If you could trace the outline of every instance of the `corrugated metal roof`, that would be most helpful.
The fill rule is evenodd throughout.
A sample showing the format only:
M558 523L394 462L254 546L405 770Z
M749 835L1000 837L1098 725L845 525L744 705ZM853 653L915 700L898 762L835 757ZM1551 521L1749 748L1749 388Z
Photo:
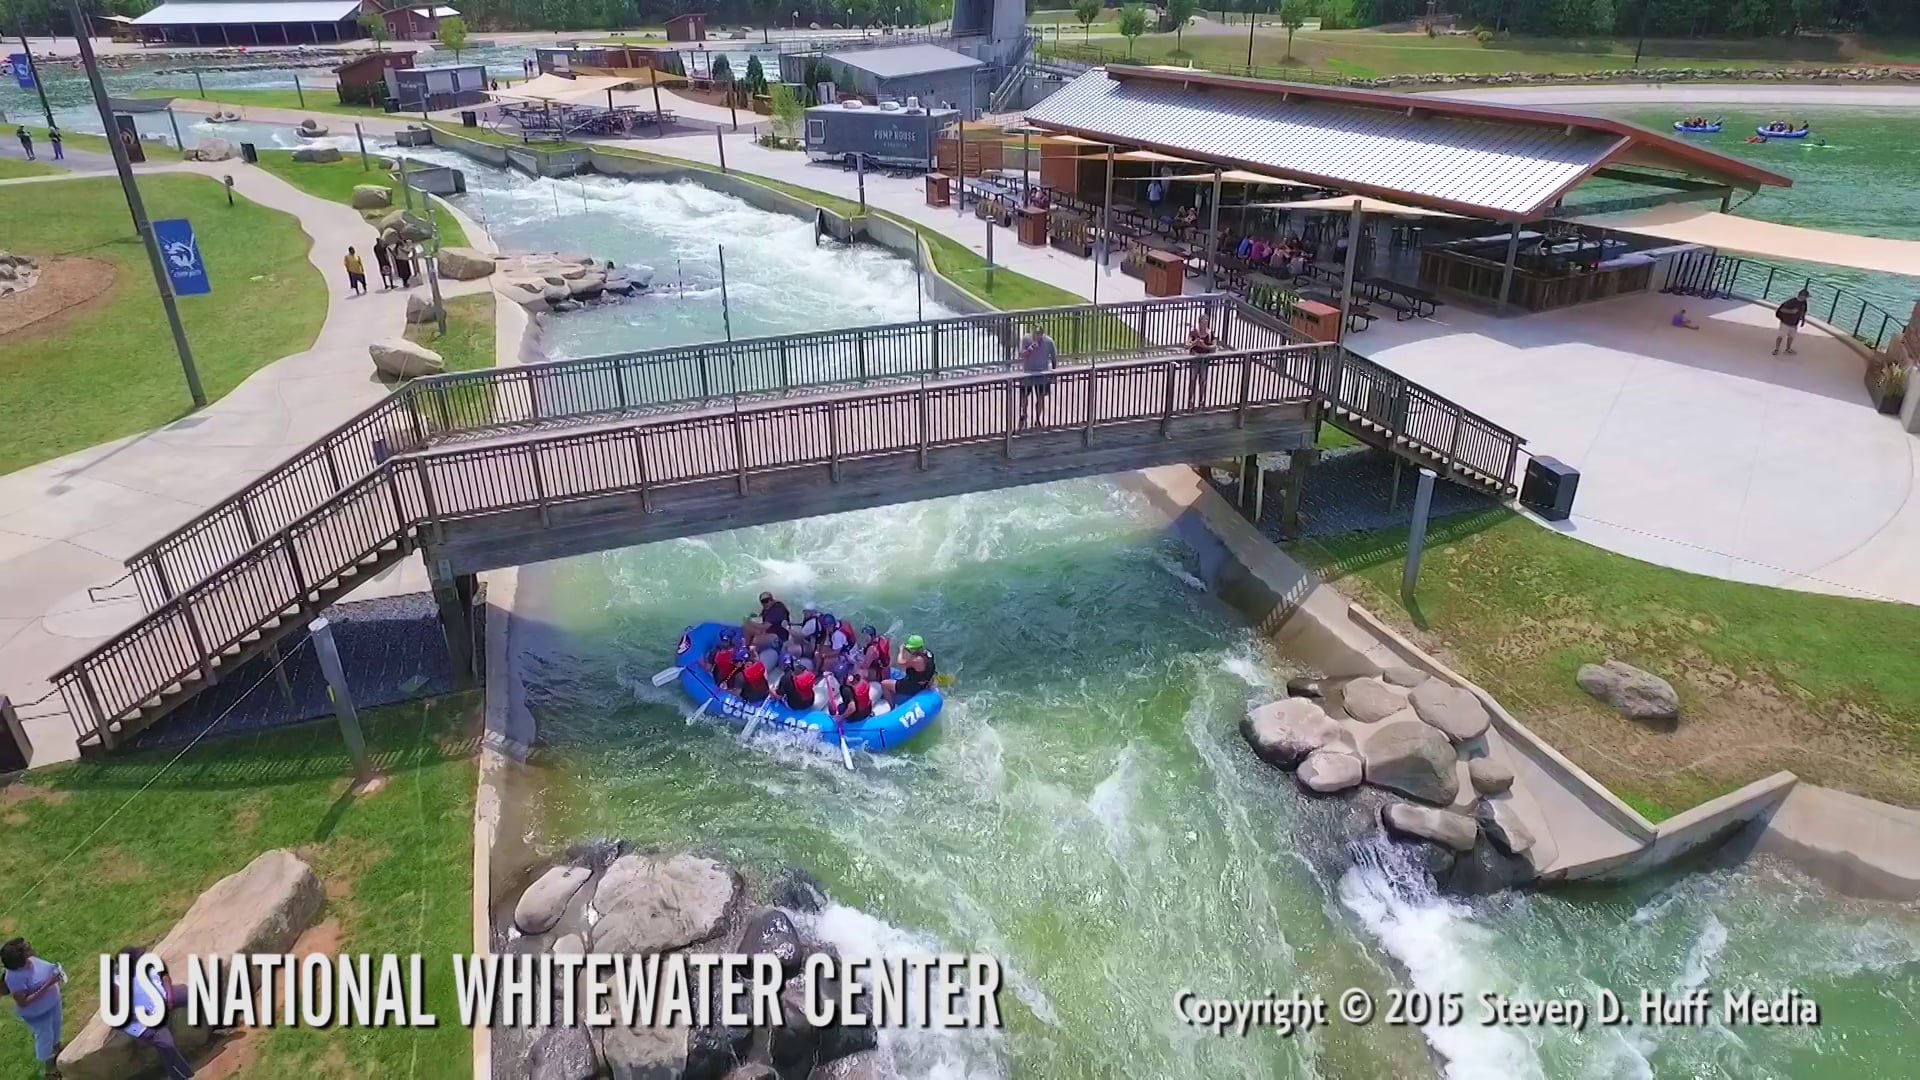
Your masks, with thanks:
M135 25L178 25L332 23L354 16L360 9L360 0L284 0L280 2L260 2L256 0L233 0L227 3L216 0L185 0L165 3L135 18Z
M839 52L827 55L829 60L872 74L879 78L893 78L984 66L981 61L939 46L923 44Z
M1027 112L1029 122L1070 128L1111 138L1282 170L1291 174L1512 215L1532 211L1603 162L1620 138L1601 132L1391 112L1379 108L1301 100L1231 89L1188 89L1176 83L1111 79L1103 69L1093 68Z

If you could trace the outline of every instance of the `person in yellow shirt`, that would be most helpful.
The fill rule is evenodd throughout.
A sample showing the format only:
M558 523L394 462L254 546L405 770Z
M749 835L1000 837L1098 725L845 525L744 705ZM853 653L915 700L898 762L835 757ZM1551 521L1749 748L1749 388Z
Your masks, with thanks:
M367 289L362 258L356 252L354 248L350 246L344 259L344 264L348 276L350 288L354 295L360 295L365 293Z

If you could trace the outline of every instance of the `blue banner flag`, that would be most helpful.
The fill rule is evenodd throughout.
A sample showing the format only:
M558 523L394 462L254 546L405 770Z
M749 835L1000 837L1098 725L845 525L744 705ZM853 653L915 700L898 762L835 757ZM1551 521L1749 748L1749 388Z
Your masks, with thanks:
M190 222L185 219L154 220L152 226L175 293L180 296L208 294L211 290L210 281Z
M34 72L26 53L14 53L9 56L9 66L20 89L31 89L35 88Z

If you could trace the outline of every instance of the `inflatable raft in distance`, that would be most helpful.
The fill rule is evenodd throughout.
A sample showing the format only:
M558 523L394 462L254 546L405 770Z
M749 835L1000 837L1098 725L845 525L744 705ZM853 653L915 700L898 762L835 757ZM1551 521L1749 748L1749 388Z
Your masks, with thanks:
M721 717L734 726L742 728L758 716L761 728L773 727L796 732L811 731L827 745L839 746L840 730L825 710L794 710L775 698L752 705L715 683L712 674L698 663L716 650L721 632L738 628L710 621L691 628L681 637L675 662L680 665L679 684L697 706L709 702L707 714ZM931 687L889 708L876 701L873 717L843 725L848 748L878 752L896 749L934 724L944 704L939 690Z
M1763 127L1756 129L1756 134L1764 139L1801 139L1807 137L1810 133L1810 127L1803 128L1786 131L1773 131Z
M1723 128L1723 123L1718 121L1705 125L1688 125L1683 122L1676 121L1672 126L1674 131L1681 133L1719 133Z

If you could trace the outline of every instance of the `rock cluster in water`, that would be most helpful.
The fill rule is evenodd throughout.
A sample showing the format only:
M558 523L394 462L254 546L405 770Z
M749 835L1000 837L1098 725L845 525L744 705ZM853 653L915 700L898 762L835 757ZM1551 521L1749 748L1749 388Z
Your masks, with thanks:
M568 311L607 297L622 297L645 291L651 285L651 271L644 268L624 269L589 255L565 253L485 254L470 248L447 248L440 254L439 271L445 277L466 281L491 276L497 293L532 311Z
M804 871L790 870L775 880L761 903L742 873L724 862L685 853L642 852L621 841L597 841L578 845L532 881L514 904L511 921L518 934L506 947L514 953L590 954L597 953L665 954L676 952L769 954L778 958L788 981L784 997L801 993L797 977L809 955L832 952L831 947L805 939L788 912L817 912L827 903L823 889ZM784 1025L769 1027L615 1027L559 1026L537 1032L526 1055L526 1075L533 1080L584 1080L597 1076L732 1080L876 1080L883 1072L872 1027L807 1026L798 1007L789 1005Z
M1262 761L1294 773L1300 788L1314 795L1357 799L1368 819L1395 841L1415 847L1413 862L1427 869L1442 888L1462 894L1485 894L1534 878L1534 838L1512 798L1512 768L1490 756L1486 736L1492 717L1476 695L1410 667L1395 667L1375 676L1347 680L1337 686L1306 679L1290 680L1287 697L1250 710L1242 724L1242 735ZM1344 719L1329 712L1328 697L1336 701Z

